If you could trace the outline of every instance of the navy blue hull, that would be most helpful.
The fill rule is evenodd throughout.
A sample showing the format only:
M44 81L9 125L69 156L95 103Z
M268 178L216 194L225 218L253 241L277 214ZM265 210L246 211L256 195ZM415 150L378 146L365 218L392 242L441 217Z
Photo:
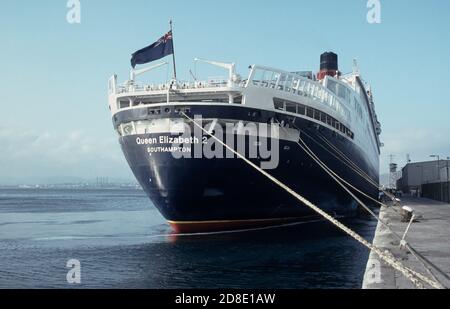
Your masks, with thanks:
M159 138L159 134L121 136L120 144L131 169L144 190L163 216L172 224L178 226L184 223L189 224L189 231L206 229L200 224L207 222L272 222L272 220L296 220L315 217L316 214L240 159L199 159L189 158L175 159L170 152L148 154L148 145L138 145L136 138ZM298 146L297 142L280 140L280 158L278 167L268 172L300 194L329 213L340 215L348 215L356 209L356 202ZM340 176L374 198L378 197L378 190L329 152L333 150L325 145L319 146L320 137L324 137L344 153L367 174L378 182L378 170L372 169L360 151L352 141L305 119L295 119L295 126L305 133L302 138L316 155ZM280 121L290 121L285 115L258 111L256 115L248 110L232 106L211 111L211 107L191 106L191 115L201 115L210 118L242 119L250 116L254 122L266 122L273 117ZM129 114L129 112L115 118L116 125L128 120L147 119L144 115ZM166 117L180 118L180 116L170 114ZM223 117L226 113L235 115L233 117ZM195 223L199 223L196 228L191 227ZM258 160L252 160L259 166Z

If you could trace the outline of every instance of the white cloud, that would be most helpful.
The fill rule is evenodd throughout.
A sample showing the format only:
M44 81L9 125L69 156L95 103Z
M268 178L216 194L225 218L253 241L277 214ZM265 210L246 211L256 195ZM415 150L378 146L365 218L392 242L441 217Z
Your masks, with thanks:
M97 136L86 131L72 131L67 133L55 134L47 132L37 132L31 129L8 127L0 127L0 144L2 148L0 155L0 181L5 182L8 178L21 179L43 177L68 176L85 177L108 176L129 176L129 169L124 158L117 140L113 135L103 138Z

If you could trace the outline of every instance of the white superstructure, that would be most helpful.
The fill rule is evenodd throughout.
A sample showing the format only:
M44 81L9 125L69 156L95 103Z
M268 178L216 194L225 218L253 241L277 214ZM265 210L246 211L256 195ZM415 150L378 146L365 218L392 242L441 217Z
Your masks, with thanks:
M134 78L137 74L130 74L132 79L122 85L118 85L116 76L111 77L109 84L109 106L113 116L120 111L138 109L144 107L155 107L155 112L164 113L164 106L175 106L196 105L223 105L236 104L251 108L277 112L300 118L304 118L329 128L345 138L350 139L364 151L371 164L378 169L380 141L381 128L376 115L371 89L365 85L360 76L358 70L354 70L351 74L340 76L325 76L320 80L315 80L315 76L306 77L302 74L289 72L264 66L252 65L248 79L244 80L235 72L235 65L231 64L200 60L229 70L229 78L219 79L210 79L206 81L183 82L174 80L163 84L154 85L141 85L135 82ZM136 129L136 123L120 125L127 128L122 130L118 129L120 135L133 133ZM163 65L164 63L147 69L139 70L139 74Z

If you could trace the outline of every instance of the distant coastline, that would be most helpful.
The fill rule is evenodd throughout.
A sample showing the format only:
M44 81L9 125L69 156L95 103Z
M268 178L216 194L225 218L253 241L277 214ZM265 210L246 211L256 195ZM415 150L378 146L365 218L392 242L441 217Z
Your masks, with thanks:
M69 189L92 190L100 189L104 190L125 189L139 190L143 190L142 189L139 184L130 182L131 183L110 183L106 184L88 183L70 183L48 184L26 184L4 185L0 185L0 189L43 189L41 190L50 189Z

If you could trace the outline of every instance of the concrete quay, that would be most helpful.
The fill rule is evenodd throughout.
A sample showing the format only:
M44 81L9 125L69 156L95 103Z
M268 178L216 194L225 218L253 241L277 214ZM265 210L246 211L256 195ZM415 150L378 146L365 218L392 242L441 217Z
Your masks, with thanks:
M382 207L380 211L380 218L388 224L390 229L402 237L405 232L409 223L401 221L400 207L407 206L412 208L417 219L411 226L405 238L408 243L418 252L446 274L445 276L429 266L434 275L444 287L450 288L450 282L447 276L450 274L450 204L443 203L423 198L403 197L399 206ZM368 261L362 289L415 289L414 284L400 273L384 263L375 253L371 251ZM373 244L382 249L391 251L406 266L431 278L431 276L421 262L405 249L400 249L400 240L393 235L391 231L382 224L378 222Z

